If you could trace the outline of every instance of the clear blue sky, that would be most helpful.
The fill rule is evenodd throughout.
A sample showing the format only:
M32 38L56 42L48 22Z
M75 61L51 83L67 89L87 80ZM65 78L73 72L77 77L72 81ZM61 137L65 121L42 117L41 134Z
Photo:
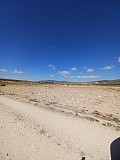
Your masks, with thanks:
M108 79L116 79L120 78L120 7L120 0L0 0L0 77L20 79L37 80L53 79L58 80L81 81L88 81Z

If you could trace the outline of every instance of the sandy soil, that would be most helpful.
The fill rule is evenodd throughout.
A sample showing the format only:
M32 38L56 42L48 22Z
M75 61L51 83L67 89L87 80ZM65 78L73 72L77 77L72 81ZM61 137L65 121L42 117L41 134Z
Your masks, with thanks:
M19 86L12 85L10 86L0 87L0 159L3 160L22 160L34 160L32 159L39 160L80 160L84 155L86 158L86 160L110 160L110 146L111 142L120 136L120 103L119 99L120 95L120 87L84 87L72 86L50 85L30 85L32 86L25 85Z

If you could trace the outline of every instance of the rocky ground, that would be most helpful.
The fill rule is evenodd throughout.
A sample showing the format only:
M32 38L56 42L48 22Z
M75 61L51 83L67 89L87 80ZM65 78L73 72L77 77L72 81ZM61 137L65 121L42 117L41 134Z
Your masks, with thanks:
M120 95L120 87L110 87L88 86L77 86L55 85L9 85L0 87L0 108L1 112L0 119L1 124L0 141L0 153L1 159L22 159L31 159L29 160L35 159L46 160L50 159L52 160L56 159L63 160L76 159L80 160L84 156L90 160L99 160L106 159L106 160L110 158L110 150L109 152L110 143L115 139L119 137L120 133L120 103L119 99Z

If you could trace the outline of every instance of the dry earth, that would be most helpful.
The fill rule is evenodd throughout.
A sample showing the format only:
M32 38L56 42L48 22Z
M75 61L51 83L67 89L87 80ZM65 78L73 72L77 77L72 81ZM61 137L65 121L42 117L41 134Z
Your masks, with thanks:
M0 159L3 160L28 160L26 159L33 160L80 160L82 156L86 156L86 160L110 160L110 146L111 142L120 136L120 103L119 99L120 95L120 87L94 87L92 86L88 87L53 85L7 85L9 86L0 87Z

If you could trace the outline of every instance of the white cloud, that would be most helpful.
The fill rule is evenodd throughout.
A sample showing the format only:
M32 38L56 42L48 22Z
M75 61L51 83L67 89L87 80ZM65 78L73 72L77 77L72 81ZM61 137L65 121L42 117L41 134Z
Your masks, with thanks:
M82 78L86 79L89 78L87 79L92 78L99 78L99 76L76 76L76 78Z
M76 76L69 76L69 78L74 78Z
M84 67L82 68L86 69L87 72L93 72L95 69Z
M93 72L95 70L90 68L89 68L88 67L87 72Z
M50 77L54 77L54 75L50 75Z
M71 73L69 71L59 71L58 74L63 75L61 76L68 77Z
M118 57L118 63L120 63L120 57Z
M109 70L115 67L116 66L107 66L99 69L103 70Z
M5 73L9 71L5 69L0 69L0 71Z
M81 72L80 74L82 75L84 73Z
M53 69L56 69L54 65L50 64L47 66Z
M24 72L20 71L19 71L15 69L12 73L16 74L20 74Z
M74 67L70 69L73 71L77 71L77 69L78 68Z

